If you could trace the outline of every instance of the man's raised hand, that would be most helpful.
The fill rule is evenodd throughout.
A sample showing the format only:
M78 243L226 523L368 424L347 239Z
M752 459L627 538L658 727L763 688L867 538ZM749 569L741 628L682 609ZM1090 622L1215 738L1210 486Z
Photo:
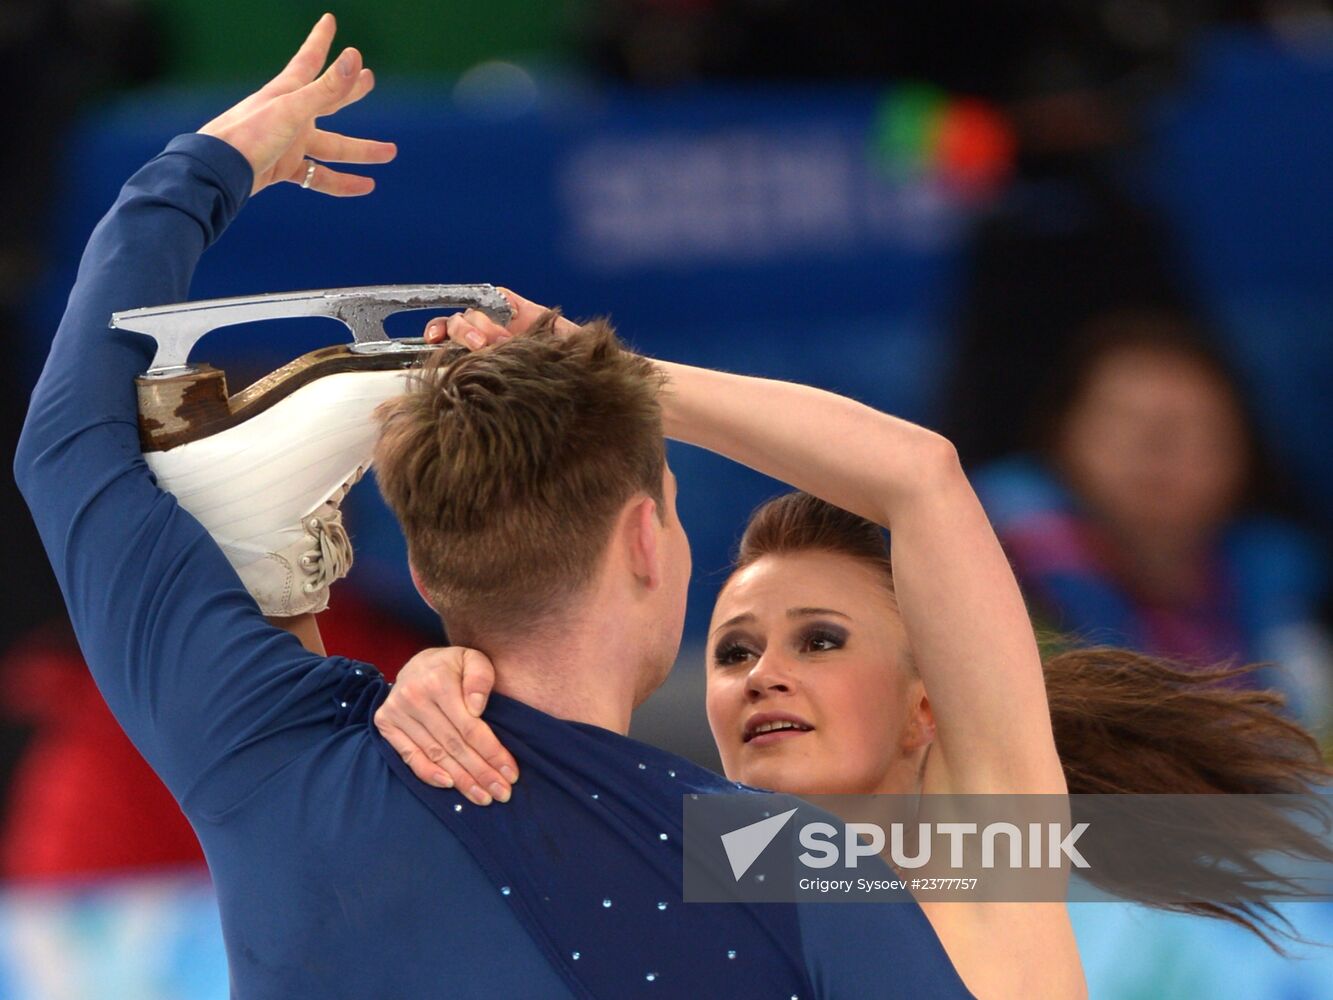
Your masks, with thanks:
M345 49L333 64L324 68L337 27L333 14L324 14L282 72L261 89L198 130L229 143L245 157L255 173L252 195L281 180L301 184L321 193L336 196L360 196L374 190L374 179L334 170L325 163L382 164L394 159L397 151L393 143L350 137L318 128L315 121L363 98L374 86L373 72L363 67L360 53L354 48Z

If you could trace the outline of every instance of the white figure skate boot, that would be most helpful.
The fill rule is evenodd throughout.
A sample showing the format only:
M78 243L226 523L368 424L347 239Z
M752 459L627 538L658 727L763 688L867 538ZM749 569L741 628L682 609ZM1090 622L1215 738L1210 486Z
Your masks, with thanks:
M405 309L480 308L499 322L508 321L509 302L490 286L379 286L187 303L115 314L111 325L154 335L160 346L152 368L137 380L143 454L159 483L211 533L266 616L288 617L325 609L331 584L346 575L352 564L352 546L343 525L339 503L370 466L378 429L372 414L381 403L405 392L411 371L439 347L416 340L389 340L381 325L386 316ZM207 365L187 363L190 347L210 329L254 320L301 315L330 315L351 327L355 343L308 353L232 397L227 395L224 373Z

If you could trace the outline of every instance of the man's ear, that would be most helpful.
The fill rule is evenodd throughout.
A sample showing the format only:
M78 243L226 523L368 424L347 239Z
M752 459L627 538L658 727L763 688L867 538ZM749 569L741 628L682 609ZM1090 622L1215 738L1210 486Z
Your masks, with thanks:
M433 610L435 610L432 602L429 597L418 572L415 566L409 557L408 566L412 582L420 598Z
M624 534L630 566L634 575L650 589L656 589L662 581L662 568L660 560L659 541L661 523L658 517L656 501L649 497L643 497L631 503L624 520Z

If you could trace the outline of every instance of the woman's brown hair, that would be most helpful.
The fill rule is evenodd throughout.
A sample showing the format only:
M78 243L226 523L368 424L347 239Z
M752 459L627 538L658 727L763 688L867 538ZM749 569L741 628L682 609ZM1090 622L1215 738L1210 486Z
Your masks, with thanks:
M1053 733L1070 793L1305 795L1327 784L1332 774L1314 737L1280 713L1283 703L1280 694L1228 686L1252 669L1231 667L1202 671L1124 649L1070 646L1042 656ZM1182 873L1197 871L1207 891L1153 906L1231 921L1252 931L1280 952L1274 936L1298 939L1272 903L1274 883L1283 884L1255 855L1272 850L1329 864L1333 855L1326 840L1286 809L1265 810L1261 844L1220 836L1201 852L1197 838L1172 838L1168 829L1153 847L1155 869L1171 873L1178 887L1192 884ZM872 522L804 493L789 493L762 504L752 516L741 539L735 567L737 571L764 556L814 550L846 555L880 570L889 593L893 590L891 554L886 533ZM1142 872L1100 864L1088 880L1111 893L1131 882L1142 885Z

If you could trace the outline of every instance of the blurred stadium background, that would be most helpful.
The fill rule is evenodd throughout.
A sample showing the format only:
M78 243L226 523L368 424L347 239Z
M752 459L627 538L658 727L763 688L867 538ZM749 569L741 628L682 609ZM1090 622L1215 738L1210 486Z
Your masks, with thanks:
M375 283L497 281L579 317L610 313L627 339L650 355L821 384L950 433L980 483L1044 625L1192 658L1272 661L1261 677L1289 694L1292 712L1314 727L1327 725L1331 671L1326 549L1333 499L1333 12L1326 0L943 0L926 3L788 0L343 1L339 42L359 46L381 81L375 96L344 114L348 131L396 141L401 151L372 198L335 204L284 186L244 214L198 272L195 297ZM224 998L226 966L205 872L187 825L110 719L83 671L29 517L7 479L0 499L11 527L0 636L0 998ZM0 331L7 347L1 424L11 449L86 236L125 178L176 133L192 130L275 72L324 7L304 0L5 0L0 9L5 154L0 159ZM1199 564L1185 582L1131 561L1069 565L1070 551L1041 533L1082 519L1097 533L1116 515L1060 458L1054 387L1080 388L1070 350L1110 318L1118 329L1170 325L1226 361L1258 447L1245 484L1172 529ZM1333 950L1310 946L1282 959L1237 929L1116 904L1081 904L1074 912L1094 998L1333 998ZM744 515L779 487L706 453L672 451L696 565L684 654L671 682L637 718L634 735L714 764L702 710L702 633ZM327 614L330 648L394 670L414 648L438 640L438 628L411 590L396 529L368 484L347 505L358 563ZM230 372L232 388L338 335L332 325L259 326L205 342L198 353ZM1141 451L1193 466L1229 444L1166 399ZM1287 913L1302 936L1333 946L1333 909L1306 903ZM1170 492L1170 470L1128 470L1129 481ZM1132 445L1108 430L1106 448Z

